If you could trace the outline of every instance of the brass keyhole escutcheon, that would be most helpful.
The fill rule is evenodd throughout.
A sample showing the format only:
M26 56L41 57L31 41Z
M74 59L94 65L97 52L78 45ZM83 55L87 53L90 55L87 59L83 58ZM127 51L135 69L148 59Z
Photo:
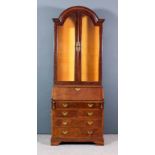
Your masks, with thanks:
M87 112L88 116L92 116L93 114L93 112L88 112L88 114Z
M66 107L64 108L68 107L68 104L67 103L63 103L63 107Z
M76 51L76 52L80 52L81 48L80 42L78 42L80 41L76 42L76 47L75 45Z
M75 88L76 91L80 91L80 88Z
M88 121L87 123L88 125L92 125L93 123L93 121Z
M68 134L68 131L63 131L61 132L65 135Z
M87 132L89 135L93 134L93 131L89 131Z
M93 107L93 104L90 104L89 102L88 107L92 108L90 107Z
M68 112L62 112L63 117L64 116L67 116L68 114Z

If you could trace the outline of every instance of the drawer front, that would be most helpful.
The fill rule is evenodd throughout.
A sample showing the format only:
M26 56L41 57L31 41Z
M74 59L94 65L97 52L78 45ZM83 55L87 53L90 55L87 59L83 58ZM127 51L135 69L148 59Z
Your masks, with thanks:
M68 117L77 117L78 115L78 111L76 110L67 110L63 109L65 110L56 110L54 111L54 115L57 117L65 117L63 118Z
M54 116L59 117L64 117L62 118L69 117L74 117L78 118L76 117L83 118L101 118L102 114L102 110L95 109L89 110L91 109L82 110L84 109L75 110L69 109L71 110L67 109L62 109L64 110L54 110Z
M88 129L84 128L54 128L53 133L53 134L55 137L64 138L72 138L79 137L77 138L81 137L86 138L93 137L97 137L102 136L102 131L101 129L93 128L86 128Z
M67 119L63 118L65 119L55 119L54 121L54 125L58 127L100 127L98 128L102 127L102 120L94 119L80 119L82 120L76 119L69 119L65 118Z
M101 100L105 97L103 95L103 91L102 87L57 87L55 86L52 91L52 98L55 100Z
M64 101L66 102L62 101L63 102L57 101L56 104L56 108L101 108L102 106L102 102L85 102L79 101L81 102L76 102Z

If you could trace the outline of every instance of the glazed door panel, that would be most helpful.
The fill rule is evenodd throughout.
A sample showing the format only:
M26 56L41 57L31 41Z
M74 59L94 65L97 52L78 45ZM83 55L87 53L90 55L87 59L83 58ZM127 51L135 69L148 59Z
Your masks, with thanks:
M76 27L76 15L74 14L70 16L65 20L65 21L63 25L59 25L57 28L57 81L74 81L75 79L75 51Z
M99 26L95 26L90 17L86 15L82 15L82 22L81 29L82 27L81 36L81 81L84 82L98 82L99 80L99 60L100 54L99 56L100 46L100 39Z
M86 83L84 84L91 83L96 83L100 82L100 56L100 27L99 25L95 25L92 20L88 15L80 13L81 12L77 12L73 14L72 14L66 18L63 24L57 26L57 38L56 43L57 41L56 52L56 67L57 65L56 72L56 81L62 83L75 84Z

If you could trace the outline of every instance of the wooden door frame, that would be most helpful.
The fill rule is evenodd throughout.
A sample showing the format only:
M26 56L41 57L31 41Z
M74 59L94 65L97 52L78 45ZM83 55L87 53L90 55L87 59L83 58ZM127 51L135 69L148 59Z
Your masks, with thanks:
M71 7L63 11L58 18L53 18L54 24L54 84L59 84L64 85L68 84L75 85L77 84L78 85L82 84L87 85L91 84L92 85L101 85L102 83L102 26L105 19L102 19L97 16L95 12L94 12L90 9L86 7L80 6L73 6L75 7ZM81 49L79 53L75 51L75 81L57 81L57 27L61 25L62 26L67 18L68 17L73 14L76 14L78 20L76 22L76 29L75 36L76 42L78 39L81 43L81 25L82 23L81 18L81 14L84 14L90 17L95 26L99 26L100 43L99 52L100 53L99 60L99 81L97 82L82 82L81 79Z

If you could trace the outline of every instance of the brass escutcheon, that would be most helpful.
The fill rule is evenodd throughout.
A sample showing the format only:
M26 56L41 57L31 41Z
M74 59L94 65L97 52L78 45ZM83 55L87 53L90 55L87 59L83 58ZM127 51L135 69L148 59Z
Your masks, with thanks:
M88 107L90 107L90 108L94 106L92 105L94 104L88 103Z
M65 121L61 124L66 125L67 125L67 121Z
M63 131L61 132L65 135L68 134L68 131Z
M62 112L63 117L64 116L67 116L68 114L68 112Z
M93 123L93 121L88 121L87 123L88 125L92 125Z
M93 134L93 131L89 131L87 132L89 135Z
M75 88L76 91L80 91L80 88Z
M64 108L68 107L68 104L67 103L63 103L63 107L66 107Z
M88 112L88 114L87 112L88 116L92 116L93 114L93 112Z

